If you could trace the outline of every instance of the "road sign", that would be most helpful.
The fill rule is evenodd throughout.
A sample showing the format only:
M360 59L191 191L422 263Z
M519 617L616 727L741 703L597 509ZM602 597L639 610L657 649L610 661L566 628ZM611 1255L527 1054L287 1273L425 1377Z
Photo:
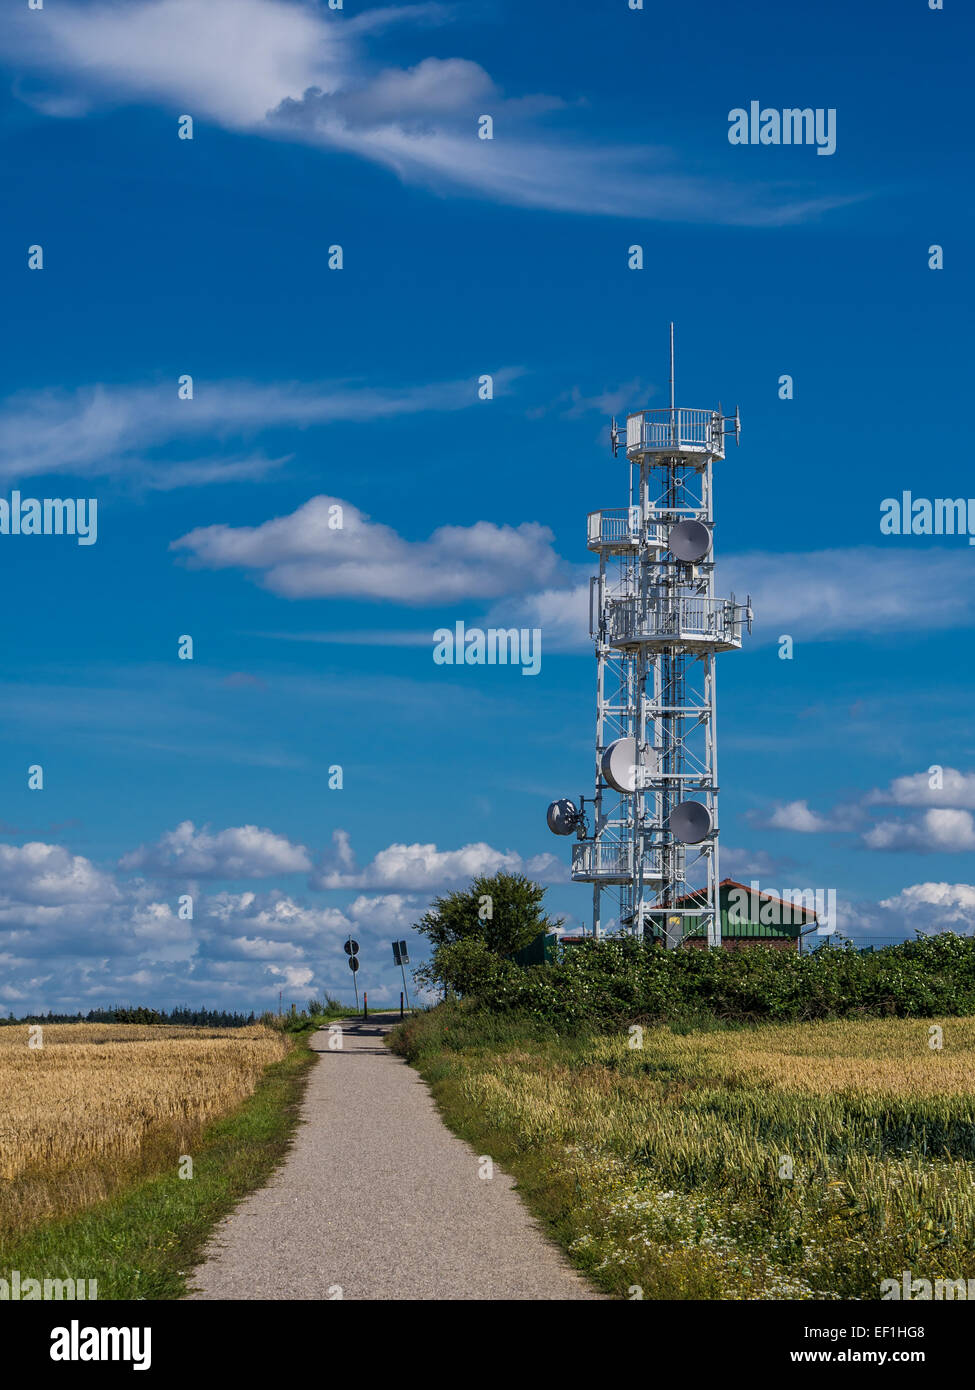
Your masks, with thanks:
M357 957L350 955L349 962L350 969L355 973L360 969L360 963Z
M344 943L344 949L347 954L353 957L356 956L359 950L359 944L354 939L350 938Z
M394 959L394 963L400 965L403 978L404 990L408 1003L408 993L406 987L405 964L409 962L409 957L406 940L402 940L392 942L392 947Z

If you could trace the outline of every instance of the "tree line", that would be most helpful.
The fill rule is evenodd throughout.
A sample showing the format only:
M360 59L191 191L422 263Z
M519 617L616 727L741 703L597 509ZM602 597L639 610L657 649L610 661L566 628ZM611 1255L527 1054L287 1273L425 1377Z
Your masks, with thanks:
M236 1028L255 1023L257 1018L252 1010L249 1014L202 1008L196 1009L180 1006L168 1011L144 1007L116 1006L108 1009L92 1009L87 1012L30 1014L19 1017L12 1015L0 1019L0 1025L24 1024L89 1023L118 1023L171 1025L218 1028Z

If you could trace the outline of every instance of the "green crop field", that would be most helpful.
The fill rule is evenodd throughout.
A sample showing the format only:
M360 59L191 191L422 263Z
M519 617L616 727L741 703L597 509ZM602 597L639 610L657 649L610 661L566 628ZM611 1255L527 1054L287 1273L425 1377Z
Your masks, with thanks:
M447 1122L516 1177L523 1194L577 1263L611 1294L650 1299L870 1299L881 1297L881 1281L911 1270L916 1277L957 1279L975 1275L975 1018L840 1020L675 1032L663 1025L567 1037L540 1021L446 1004L398 1029L394 1043L430 1081Z

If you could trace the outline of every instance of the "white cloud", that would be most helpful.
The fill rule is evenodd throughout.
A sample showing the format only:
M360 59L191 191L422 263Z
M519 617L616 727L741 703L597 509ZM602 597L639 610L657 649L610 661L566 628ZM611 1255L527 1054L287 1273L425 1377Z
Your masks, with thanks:
M238 894L219 893L205 899L203 912L220 933L241 933L247 931L269 938L296 937L308 940L329 936L336 938L347 932L352 924L351 919L344 911L332 906L310 906L297 902L290 895L271 892L259 895L251 891Z
M438 115L470 113L473 104L480 105L499 96L490 75L477 63L459 58L442 59L430 57L407 69L387 68L368 81L332 95L322 93L308 94L292 108L285 102L284 111L293 110L296 118L313 127L317 117L337 117L351 128L368 128L388 122L406 125L417 121L423 126Z
M860 549L780 554L752 552L719 556L717 585L719 593L735 593L740 602L750 593L755 620L753 636L744 638L744 646L775 641L784 632L798 640L823 641L883 635L891 632L961 628L975 626L975 587L969 583L970 556L967 550L913 551L864 547ZM589 580L558 583L524 595L516 605L489 613L489 622L541 627L547 649L581 650L589 647Z
M899 631L936 630L975 624L975 587L970 584L971 554L967 549L923 550L895 546L890 548L868 547L801 553L748 552L719 559L719 585L722 592L734 590L739 598L752 594L757 639L771 642L784 632L804 640L826 640Z
M50 6L41 25L25 8L6 25L1 44L21 66L42 75L49 85L31 97L38 109L66 119L91 106L133 99L159 103L176 113L194 113L235 131L293 139L355 154L392 170L403 180L456 189L517 205L586 213L769 226L799 220L850 199L796 197L794 186L738 185L703 174L683 173L673 152L644 146L612 146L581 142L570 130L551 133L538 118L566 104L552 95L506 99L480 64L460 57L426 59L409 68L376 68L363 44L364 36L395 24L443 19L445 7L422 4L368 12L352 20L318 5L259 0L128 0L123 4L96 3ZM475 123L486 103L499 128L497 140L478 140Z
M353 931L375 964L374 978L393 966L388 948L391 930L405 937L425 903L402 894L360 895L346 908L327 903L309 903L277 890L206 894L195 889L192 919L180 915L179 896L185 885L153 883L144 879L119 879L57 845L30 844L20 847L0 846L0 1002L15 1010L86 1007L145 1002L169 1006L185 1002L231 1008L276 1007L278 990L341 994L350 986L342 942ZM197 868L269 867L269 856L288 866L287 842L275 836L255 844L253 838L203 834L193 834L189 853L197 858ZM164 836L147 857L158 856L165 870L172 867Z
M895 851L911 851L921 853L947 852L949 853L975 851L975 821L970 811L959 809L930 809L917 821L885 821L879 823L863 835L863 842L870 850Z
M237 948L244 957L253 959L274 960L301 959L304 954L302 948L294 943L260 938L241 937L232 938L230 945Z
M305 871L311 866L308 850L268 830L251 825L232 827L212 834L207 827L197 830L192 821L184 821L173 830L166 832L154 845L144 845L124 856L120 862L122 870L140 869L159 875L187 878L256 878Z
M722 876L735 878L739 880L765 877L766 881L772 876L781 874L785 866L784 861L776 859L764 851L754 851L722 845L720 852L720 867Z
M281 967L274 965L267 966L270 975L280 980L283 986L289 989L299 990L307 988L312 982L314 978L314 970L309 967L302 967L287 965Z
M30 841L22 846L0 845L0 918L23 915L30 909L49 914L65 915L68 908L109 905L118 899L118 891L112 879L83 856L73 855L61 846Z
M941 768L940 785L931 786L932 772L924 771L893 779L886 790L874 790L865 798L866 804L888 804L900 806L921 806L975 809L975 772L964 773L948 766Z
M295 512L252 527L211 526L196 529L172 543L171 549L189 552L195 564L211 569L238 567L258 572L266 589L289 598L342 596L421 604L511 593L567 568L553 549L551 531L537 523L525 523L516 527L480 521L468 526L442 526L425 541L407 541L389 526L374 522L352 505L326 495L310 499ZM334 507L341 507L342 528L331 525Z
M653 388L644 385L639 379L635 378L619 386L589 395L584 394L580 387L574 386L562 396L557 404L563 407L560 412L566 419L574 419L592 411L605 418L619 415L633 408L633 403L646 398L653 393Z
M583 583L575 583L564 587L556 586L537 592L528 594L490 609L485 619L485 626L541 628L545 650L580 650L592 647L592 639L589 634L589 578Z
M188 962L196 955L198 947L197 932L192 921L179 916L171 904L165 902L152 901L139 904L128 902L113 917L113 931L120 926L128 934L139 953L156 962Z
M348 908L349 917L353 918L357 927L369 927L385 930L405 930L412 926L424 910L415 896L399 894L383 894L371 897L362 895L355 898Z
M673 152L662 147L586 145L569 136L555 137L523 118L563 105L554 98L530 98L521 103L492 99L490 115L508 139L479 140L476 135L481 81L472 86L463 110L448 111L436 106L419 120L415 108L402 115L368 124L349 123L342 111L342 101L311 87L300 101L286 99L270 118L270 129L288 131L309 142L354 154L390 169L404 182L448 188L512 205L582 214L738 225L774 226L800 221L852 200L836 196L800 199L767 184L740 186L729 181L682 173Z
M61 4L47 8L39 25L34 14L11 16L4 47L29 67L62 74L69 85L95 99L147 99L203 115L233 129L251 129L287 94L298 95L314 82L327 89L339 81L348 64L347 46L342 40L344 16L313 7L274 0L126 0L122 3Z
M500 851L483 842L472 843L455 850L438 850L435 844L395 843L377 853L371 863L362 869L357 868L345 832L337 831L333 837L335 848L312 878L313 886L326 889L351 888L390 888L402 890L437 890L467 881L479 874L491 875L498 872L523 873L533 877L559 878L565 875L564 865L554 855L545 854L526 859L512 851Z
M806 800L797 800L776 807L764 823L769 828L782 829L804 833L820 833L833 828L828 819L811 810Z
M0 478L18 478L47 473L68 473L97 476L123 472L158 490L263 476L286 460L251 451L221 457L210 454L185 460L153 457L153 451L182 442L199 440L210 450L214 440L247 439L264 429L298 429L337 422L385 419L431 411L457 411L477 404L474 378L395 388L379 388L346 381L260 383L243 381L209 381L197 378L192 401L178 399L175 381L106 387L97 383L70 391L50 389L22 392L7 398L0 409ZM519 374L516 368L502 367L494 371L495 394L503 393Z
M751 812L748 818L764 828L781 829L801 833L846 832L861 830L872 806L928 807L921 817L882 820L861 832L861 844L869 850L955 853L975 850L975 819L968 808L975 808L975 775L946 767L942 771L942 788L931 788L929 771L907 775L892 780L887 788L870 790L858 800L838 804L825 815L812 810L806 800L797 800L776 806L771 813L764 816Z
M901 913L907 918L920 916L922 920L938 919L946 925L962 925L971 930L975 925L975 886L965 883L925 882L906 887L895 896L881 901L880 907Z

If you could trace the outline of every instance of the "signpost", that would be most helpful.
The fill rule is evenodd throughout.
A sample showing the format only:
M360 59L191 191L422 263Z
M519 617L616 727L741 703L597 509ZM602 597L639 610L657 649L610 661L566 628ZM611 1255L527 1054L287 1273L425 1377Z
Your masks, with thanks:
M395 964L400 964L403 981L407 1007L410 1008L405 973L405 964L409 963L409 957L407 943L405 940L392 942L393 955Z
M344 944L344 949L349 958L349 966L353 974L353 979L355 990L356 1010L358 1013L358 998L357 975L360 965L358 958L359 945L357 941L350 937Z

